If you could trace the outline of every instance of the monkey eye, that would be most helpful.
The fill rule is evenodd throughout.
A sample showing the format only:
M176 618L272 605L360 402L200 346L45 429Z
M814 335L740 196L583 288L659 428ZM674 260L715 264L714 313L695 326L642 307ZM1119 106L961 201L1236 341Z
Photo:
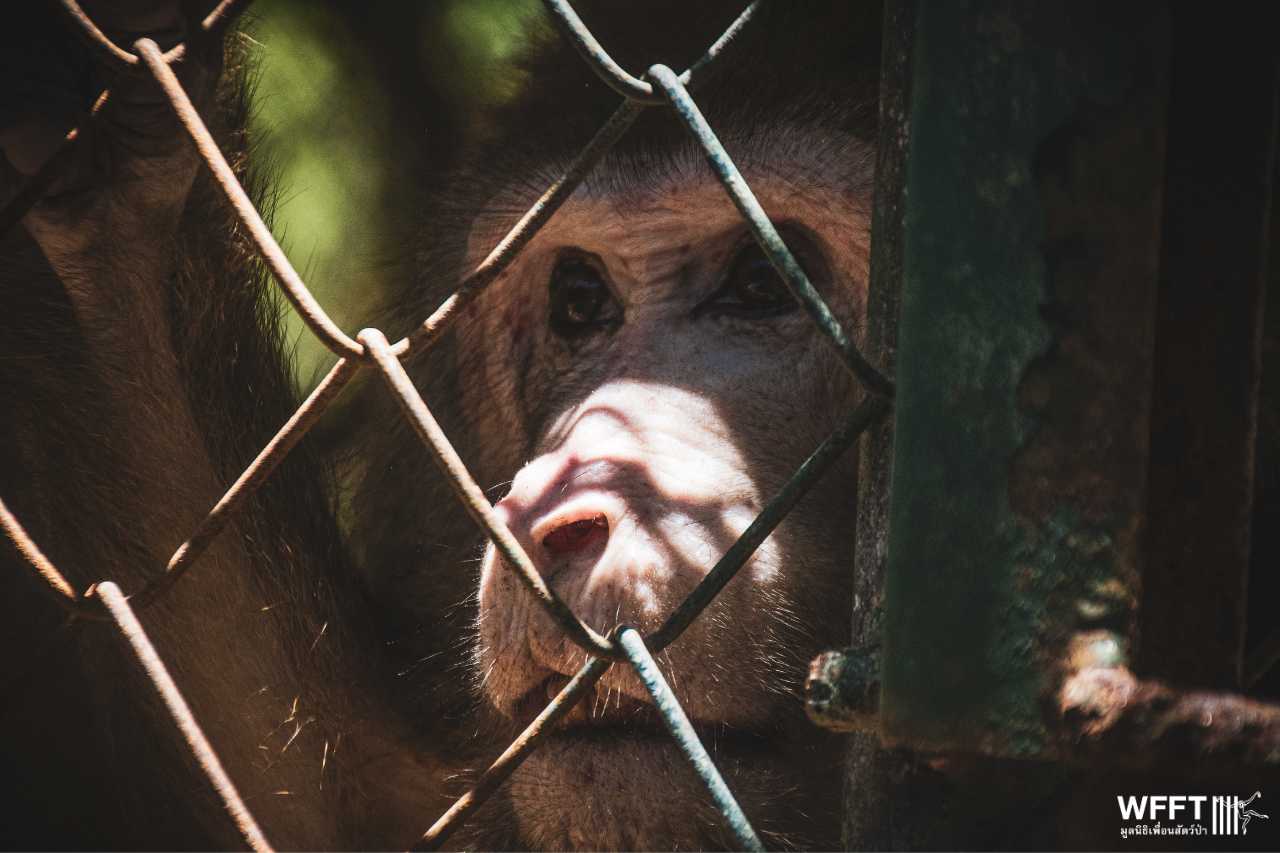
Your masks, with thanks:
M589 264L578 258L560 260L553 271L550 284L550 324L554 333L563 338L571 339L616 326L621 320L619 308L601 274Z
M746 317L769 317L784 314L798 307L782 278L759 246L753 243L741 250L733 260L721 287L701 306L701 310Z

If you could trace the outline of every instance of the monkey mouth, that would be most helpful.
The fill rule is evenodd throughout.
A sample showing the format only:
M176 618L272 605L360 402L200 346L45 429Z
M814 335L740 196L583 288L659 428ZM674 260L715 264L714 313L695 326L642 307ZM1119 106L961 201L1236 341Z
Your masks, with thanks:
M609 739L645 739L670 738L669 730L656 708L651 702L634 698L616 690L592 693L579 699L577 704L551 728L558 737L578 739L604 744ZM690 716L690 721L696 733L707 747L725 745L740 748L762 749L769 744L769 732L762 730L754 730L720 721ZM557 674L548 676L527 692L514 705L512 717L521 728L528 726L569 681L568 677Z

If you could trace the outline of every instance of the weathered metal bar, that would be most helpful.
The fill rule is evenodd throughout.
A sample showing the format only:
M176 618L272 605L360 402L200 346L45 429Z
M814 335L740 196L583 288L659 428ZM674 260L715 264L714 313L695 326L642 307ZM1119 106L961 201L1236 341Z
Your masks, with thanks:
M1140 672L1179 685L1221 689L1240 687L1246 625L1248 567L1250 560L1264 296L1268 259L1267 217L1271 207L1276 134L1277 71L1272 32L1265 27L1247 27L1235 16L1204 15L1202 9L1173 3L1174 50L1172 59L1160 294L1157 313L1147 562L1140 613ZM1274 625L1277 587L1260 578L1260 595L1271 600L1256 615Z
M1248 580L1248 622L1246 640L1247 650L1241 683L1246 687L1270 688L1273 693L1280 684L1280 613L1274 605L1280 598L1280 573L1273 570L1280 562L1280 210L1276 202L1280 199L1280 142L1278 138L1271 181L1273 202L1268 224L1268 245L1267 278L1264 288L1262 365L1258 405L1258 429L1255 451L1258 475L1255 481L1255 507L1251 533L1250 574Z
M881 703L882 726L888 741L915 747L1014 756L1048 755L1060 748L1051 698L1062 673L1075 667L1065 659L1071 636L1080 630L1105 630L1113 666L1127 660L1142 555L1139 536L1145 499L1153 318L1158 271L1169 34L1163 3L973 1L965 4L917 3L903 269Z
M490 766L471 789L454 803L423 835L413 850L438 850L458 828L462 826L470 815L483 804L520 765L560 719L570 712L613 663L603 658L591 658L575 675L544 709Z
M866 329L861 348L869 361L890 377L896 374L897 331L901 296L907 158L910 140L909 111L916 0L886 0L883 6L876 159ZM885 850L911 846L946 846L948 840L912 845L894 836L893 825L919 826L921 822L898 817L936 810L936 804L916 803L902 756L884 748L879 737L879 674L877 661L873 700L867 684L855 689L853 698L841 695L834 699L849 708L862 707L857 715L867 727L850 733L846 743L842 839L845 850ZM883 595L887 562L893 445L893 414L866 430L859 446L850 649L875 649L882 641ZM829 672L833 658L812 664ZM849 682L832 685L836 690Z
M669 731L699 777L707 788L713 801L723 815L741 850L764 851L763 845L721 776L638 632L631 628L623 628L616 635L617 639L654 703Z
M245 842L255 851L272 851L271 847L220 761L121 591L113 582L102 582L93 587L93 595L100 599L163 702L204 774L219 796Z

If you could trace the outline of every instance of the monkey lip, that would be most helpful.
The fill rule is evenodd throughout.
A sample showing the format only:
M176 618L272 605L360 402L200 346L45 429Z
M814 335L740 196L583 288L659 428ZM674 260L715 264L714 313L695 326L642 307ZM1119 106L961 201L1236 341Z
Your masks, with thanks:
M585 695L552 729L557 736L601 741L605 738L647 739L671 737L654 704L612 690L606 697L597 693ZM691 717L690 722L704 744L731 744L737 746L765 745L768 734L721 722ZM527 692L515 703L512 716L521 727L525 727L535 719L569 680L565 675L550 675Z

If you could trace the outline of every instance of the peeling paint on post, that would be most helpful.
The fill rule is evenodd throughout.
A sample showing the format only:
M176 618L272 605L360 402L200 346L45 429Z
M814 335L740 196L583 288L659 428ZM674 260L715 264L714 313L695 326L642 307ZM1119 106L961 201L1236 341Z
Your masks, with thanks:
M1139 540L1145 496L1154 309L1159 255L1169 25L1159 3L973 1L917 4L891 505L881 714L887 740L916 747L1023 757L1054 753L1054 722L1048 698L1068 666L1067 649L1111 649L1112 657L1089 665L1120 665L1128 656L1140 570ZM1082 645L1071 638L1086 631L1107 641Z

